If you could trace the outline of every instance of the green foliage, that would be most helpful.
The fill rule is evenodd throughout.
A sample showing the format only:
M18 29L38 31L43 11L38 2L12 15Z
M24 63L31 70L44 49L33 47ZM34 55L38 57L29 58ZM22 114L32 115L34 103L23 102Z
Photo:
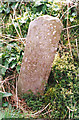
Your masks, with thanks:
M0 95L1 99L7 97L12 96L12 94L11 93L3 92L0 91ZM4 107L7 107L8 106L8 102L6 102L2 103L3 108Z
M18 73L19 72L20 68L23 55L23 51L24 52L22 48L21 49L22 45L21 45L17 42L13 42L15 41L11 42L7 43L9 44L5 43L2 43L2 48L3 46L4 50L3 49L1 54L2 60L2 70L1 68L2 75L6 75L5 74L7 70L8 72L12 70L12 69L16 67Z
M11 95L13 94L9 93L2 92L2 97L6 97L13 96Z
M10 103L7 109L6 107L5 110L1 108L0 111L0 119L4 118L8 118L6 119L11 118L18 118L16 119L21 118L25 117L24 113L20 113L22 112L19 110L15 110L11 105Z
M59 118L64 118L65 114L67 114L66 118L68 115L67 111L68 109L67 110L68 106L70 109L74 110L74 116L77 116L79 108L78 103L78 90L77 88L79 87L78 85L79 83L77 78L78 70L78 66L76 66L74 65L74 61L68 52L64 53L63 51L63 54L61 58L58 56L56 56L56 60L55 58L52 68L52 72L53 76L51 81L49 81L50 88L49 86L48 89L45 94L45 104L47 100L47 103L51 102L53 110L54 110L52 116L53 117L55 118L57 113L58 118L61 117Z
M23 99L25 99L25 101L30 108L32 108L33 111L34 109L34 111L42 109L43 106L44 108L43 104L44 100L43 102L44 96L42 96L38 94L38 96L34 95L32 92L29 94L25 94L23 95Z

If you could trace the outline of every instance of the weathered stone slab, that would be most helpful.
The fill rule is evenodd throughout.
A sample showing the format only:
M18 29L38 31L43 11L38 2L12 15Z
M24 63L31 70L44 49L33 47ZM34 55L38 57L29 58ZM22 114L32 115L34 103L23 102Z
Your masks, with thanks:
M22 63L19 77L18 82L18 91L21 95L21 93L26 93L29 89L35 94L39 93L38 92L42 94L44 91L44 89L50 74L52 62L53 62L56 51L58 44L58 43L60 39L60 34L62 29L62 25L59 19L58 18L47 15L46 15L39 17L30 23L30 24L26 40L26 45L25 49Z

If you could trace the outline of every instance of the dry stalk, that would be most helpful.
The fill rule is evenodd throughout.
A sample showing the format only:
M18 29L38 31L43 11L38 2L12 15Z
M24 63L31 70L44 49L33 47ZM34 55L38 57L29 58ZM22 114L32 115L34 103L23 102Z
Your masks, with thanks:
M77 51L78 59L79 57L78 47L78 43L76 38L76 43Z
M0 37L1 36L3 35L4 37L7 36L8 38L12 37L13 38L17 38L17 39L19 38L11 35L3 34L0 33Z
M27 114L26 117L31 117L35 118L39 117L39 113L40 115L45 109L46 111L47 107L51 104L49 103L46 107L41 110L38 111L38 112L30 114ZM41 115L44 115L51 112L53 110L49 110L51 111L48 111Z
M9 37L11 36L7 36L0 34L1 37L9 39L9 42L12 41L17 41L24 44L26 39L27 38L17 38L11 39L13 38L10 38L14 36ZM6 42L8 41L6 40L2 40L2 42ZM9 43L6 43L6 45L7 44ZM23 41L20 41L21 40Z
M11 21L12 19L12 24L13 24L17 33L20 38L22 37L22 34L20 26L18 22L18 20L17 20L19 31L20 29L20 35L19 33L16 26L15 25L14 20L16 16L16 9L18 5L18 2L17 2L13 11L14 11L13 16L13 20L11 14L10 15ZM23 43L22 39L21 40Z
M75 25L65 28L62 29L63 31L71 28L79 26L79 24L77 25Z
M2 84L7 82L7 81L15 79L15 77L10 77L12 78L5 78L5 80L1 81ZM17 76L18 76L18 75L17 74Z
M69 12L70 9L74 7L77 7L77 5L72 5L74 6L68 7L68 8L61 17L60 20L62 20L64 15ZM69 4L68 2L67 4Z
M68 107L70 106L67 106L67 108L69 112L69 120L70 118L70 113L71 111L73 116L73 112L77 110L78 109L73 110ZM75 105L76 105L76 104L75 103Z
M18 5L18 2L17 2L14 9L14 15L13 19L16 18L16 9ZM20 26L18 20L17 20L19 31L20 29L20 34L22 38L22 34Z
M69 2L67 5L67 35L69 47L71 55L72 56L71 46L69 36L69 29L68 28L69 24L68 19L69 13L68 9L69 11Z
M12 25L13 24L18 35L23 43L24 43L21 38L21 36L18 31L16 25L15 27L14 18L13 20L11 15L10 13L10 17L12 21Z
M16 93L17 105L17 109L18 107L18 98L17 87L17 77L15 75L16 79Z
M22 34L20 26L18 20L17 21L19 30L20 30L21 37L23 37Z
M6 93L5 89L2 83L1 86L1 87L4 93L5 92ZM9 101L8 97L6 97L7 101Z
M68 111L67 109L67 112L64 117L63 119L65 119L67 115Z
M50 110L48 111L41 115L43 116L47 114L52 112L54 110Z
M41 110L40 110L32 115L36 115L42 113L46 108L47 110L47 107L51 104L49 103L46 107Z

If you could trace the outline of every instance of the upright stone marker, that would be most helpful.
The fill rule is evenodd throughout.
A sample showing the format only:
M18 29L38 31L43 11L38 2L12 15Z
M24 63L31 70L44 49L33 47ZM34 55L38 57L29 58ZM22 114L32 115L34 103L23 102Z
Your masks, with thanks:
M27 93L29 89L35 94L39 93L43 94L45 86L49 77L53 60L54 60L54 58L58 44L58 43L60 39L60 34L62 30L62 25L59 19L58 18L47 15L46 15L39 17L30 23L30 24L26 40L26 45L25 49L22 63L19 77L18 82L18 92L21 96L21 93Z

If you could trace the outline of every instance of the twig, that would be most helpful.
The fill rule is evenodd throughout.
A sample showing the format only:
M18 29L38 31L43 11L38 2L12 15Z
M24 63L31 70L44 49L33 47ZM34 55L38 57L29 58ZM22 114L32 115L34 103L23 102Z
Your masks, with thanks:
M23 1L24 0L21 0L19 7L20 13L22 16L22 12L20 8Z
M21 36L18 31L16 25L15 27L14 19L12 19L11 13L10 16L12 21L12 25L13 24L18 35L23 43L24 43L21 38Z
M72 6L66 10L62 16L61 16L60 20L62 20L63 16L72 8L77 6L75 5Z
M18 20L17 20L19 31L20 29L20 35L14 23L14 20L16 16L16 9L18 5L19 2L17 2L14 9L13 10L14 12L12 22L14 26L16 31L20 38L22 37L22 34L20 26L18 22Z
M3 90L4 93L6 93L5 89L2 83L1 86ZM6 97L6 98L8 102L8 97Z
M11 77L13 78L6 79L3 81L1 81L2 85L5 81L6 82L10 80L15 79L15 77ZM17 76L18 76L18 75L17 74Z
M14 14L13 12L13 20L15 17L16 11L15 11L18 5L18 2L17 2L13 10Z
M14 26L17 33L20 38L21 38L21 37L14 23L14 18L13 20L11 15L10 14L12 22L12 23Z
M67 112L64 117L63 119L65 119L68 112L68 109Z
M17 76L16 78L16 93L17 105L17 109L18 107L18 98L17 87Z
M16 38L18 39L19 38L11 35L3 34L0 33L0 36L4 36Z
M79 57L78 46L77 40L76 38L76 43L77 51L78 59Z
M70 118L70 112L73 112L77 110L78 109L73 110L68 107L70 106L67 106L67 108L69 111L69 120Z
M18 20L16 18L18 25L18 27L20 31L21 37L23 37L22 34L20 26ZM16 16L16 15L15 14L15 16Z

